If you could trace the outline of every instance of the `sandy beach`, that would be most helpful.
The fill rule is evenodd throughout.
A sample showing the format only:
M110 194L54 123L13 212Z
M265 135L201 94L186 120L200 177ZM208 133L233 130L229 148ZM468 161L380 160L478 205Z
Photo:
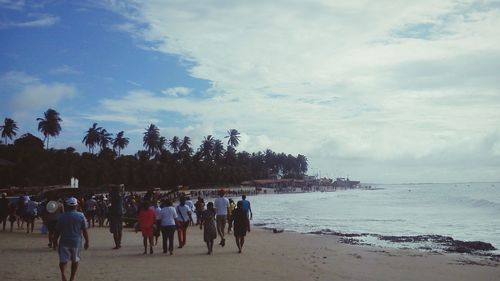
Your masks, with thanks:
M89 230L91 244L89 250L83 252L76 280L253 280L358 280L362 281L383 280L465 280L491 281L500 280L500 263L489 259L459 254L439 254L410 250L403 250L366 246L349 245L338 242L335 236L308 235L290 232L274 233L268 230L253 228L252 232L248 234L244 252L239 255L232 236L228 237L226 247L214 246L214 254L209 257L206 253L206 247L202 239L202 233L197 227L189 227L188 233L187 247L180 249L175 248L173 257L161 253L161 239L153 255L142 255L142 237L129 228L124 229L123 248L119 250L112 250L112 237L106 228L94 228ZM29 234L19 231L0 233L0 275L3 280L59 280L58 254L47 247L47 237L38 233Z

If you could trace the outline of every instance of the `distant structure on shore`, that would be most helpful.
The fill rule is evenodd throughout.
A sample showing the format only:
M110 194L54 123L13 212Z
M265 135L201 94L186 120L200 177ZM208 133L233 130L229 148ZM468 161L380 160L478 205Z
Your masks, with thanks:
M240 184L243 186L253 186L263 188L288 188L292 187L303 188L317 187L321 186L326 187L334 185L332 179L324 178L317 178L313 176L307 176L303 179L276 178L272 179L259 179L255 180L245 181Z
M242 186L253 186L257 188L269 188L273 189L277 191L284 190L295 190L296 188L302 191L328 191L335 190L338 188L356 188L360 187L360 181L352 181L347 178L338 178L334 181L328 178L319 178L312 176L307 176L303 179L285 179L281 178L267 179L262 179L246 181L241 183Z
M348 188L352 188L359 187L360 183L360 181L352 181L348 179L350 178L335 178L337 179L333 182L333 186L335 187Z

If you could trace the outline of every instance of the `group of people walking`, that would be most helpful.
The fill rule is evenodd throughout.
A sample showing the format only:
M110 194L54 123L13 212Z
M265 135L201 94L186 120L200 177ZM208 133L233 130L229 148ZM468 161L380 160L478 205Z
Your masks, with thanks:
M173 255L174 247L174 236L177 231L178 248L186 247L187 240L187 231L190 226L197 226L203 230L203 239L207 246L207 254L211 255L214 250L214 241L219 237L219 246L224 247L226 243L226 234L233 233L239 254L242 252L246 234L251 231L249 221L252 217L252 212L250 204L245 195L235 204L233 200L225 197L225 191L221 189L218 193L218 197L206 204L203 198L199 196L196 203L192 202L189 196L180 196L178 204L174 205L173 201L170 197L158 198L151 192L140 198L134 197L139 200L137 214L137 231L141 230L144 249L143 254L153 254L160 235L162 238L162 245L163 253ZM80 259L80 254L82 246L82 235L84 239L83 248L88 250L90 242L87 227L94 227L94 218L98 216L98 225L102 227L105 216L109 224L109 229L112 234L115 245L113 249L121 249L123 222L125 210L124 206L129 198L125 199L119 187L113 186L110 191L104 203L96 197L90 197L84 201L71 197L64 200L52 196L38 206L42 209L37 211L36 205L31 203L29 199L22 197L19 204L9 204L4 193L0 201L0 218L3 223L4 231L7 218L11 221L11 231L15 221L20 218L28 223L28 232L33 230L34 220L37 215L42 217L44 226L48 229L49 247L59 252L59 265L62 280L67 281L65 273L68 263L71 262L71 271L70 280L74 280ZM196 221L192 218L194 213ZM19 210L23 211L22 215Z
M10 224L10 232L13 232L14 224L17 222L17 229L23 229L24 223L26 223L26 232L31 234L34 230L34 225L35 219L39 216L40 212L37 203L31 199L28 195L20 195L16 202L11 202L6 198L6 193L2 193L0 200L0 222L2 225L2 231L5 231L7 222L8 220Z
M186 236L188 227L194 224L192 214L196 214L196 223L203 232L203 238L207 245L208 255L212 254L214 242L218 235L220 238L220 246L224 247L225 243L226 225L229 220L230 226L227 232L231 233L231 227L234 223L234 234L239 253L241 253L246 233L250 231L250 225L249 220L252 216L250 203L244 194L236 206L227 197L226 199L224 190L219 190L219 196L212 202L206 204L200 196L195 205L188 197L180 196L178 205L174 207L172 202L169 198L154 206L145 199L138 215L138 227L141 231L143 236L144 254L148 253L148 241L149 243L149 253L153 255L154 236L156 236L156 242L161 232L163 253L173 254L174 244L174 235L177 230L178 248L183 248L186 244Z

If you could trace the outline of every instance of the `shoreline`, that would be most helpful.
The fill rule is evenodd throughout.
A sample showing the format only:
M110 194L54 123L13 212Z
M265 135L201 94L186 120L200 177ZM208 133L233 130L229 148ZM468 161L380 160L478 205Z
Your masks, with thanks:
M397 236L385 235L369 233L346 233L334 231L329 229L325 229L318 231L302 232L280 228L267 227L266 224L257 224L252 227L258 228L275 233L295 233L305 235L331 236L336 238L338 242L343 244L352 245L384 248L398 250L412 250L426 253L447 254L451 254L455 253L469 255L472 257L479 257L489 259L493 261L500 262L500 249L495 248L491 243L480 241L467 241L457 240L452 237L440 235L419 235ZM370 243L362 240L365 237L371 237L375 238L379 241L386 241L387 245ZM399 247L395 245L407 245L409 244L417 246L424 242L430 242L431 245L416 247L407 246Z
M196 227L189 227L186 247L179 249L175 248L173 257L161 254L161 245L155 246L153 255L142 255L142 236L129 228L124 228L123 239L123 248L119 250L112 250L113 243L108 228L89 228L90 242L90 249L82 252L82 258L76 280L154 280L169 279L210 281L223 279L232 280L354 280L364 281L381 280L406 280L410 281L437 280L449 281L484 280L496 280L500 274L500 262L466 254L450 253L431 253L408 249L398 249L370 246L342 244L337 236L329 235L305 234L288 231L277 233L255 226L246 238L246 243L242 254L238 254L232 235L226 235L226 247L215 246L213 255L207 256L202 232ZM58 280L59 276L57 253L47 247L47 236L38 233L28 234L16 230L14 233L0 232L0 276L5 280Z

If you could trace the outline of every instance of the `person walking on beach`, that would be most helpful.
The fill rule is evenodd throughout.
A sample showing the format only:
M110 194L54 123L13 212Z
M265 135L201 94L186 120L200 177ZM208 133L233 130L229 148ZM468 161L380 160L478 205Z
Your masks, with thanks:
M224 197L225 192L222 188L218 193L219 193L219 197L215 199L215 203L214 203L216 211L216 215L217 231L221 239L219 244L223 247L225 246L225 241L224 237L225 227L227 220L227 216L229 204L229 200Z
M207 209L203 211L203 212L200 217L201 217L200 229L204 229L203 235L205 243L206 241L208 251L207 255L211 255L213 251L213 247L214 241L217 237L217 234L215 220L215 211L214 206L212 202L207 203Z
M119 186L113 186L109 194L110 199L109 216L109 221L110 231L113 235L115 246L113 249L120 249L121 247L122 234L123 224L123 199L120 193Z
M241 253L245 241L245 237L248 230L248 214L245 210L243 206L243 202L238 200L237 204L237 208L233 211L234 229L234 234L237 246L239 250L238 253Z
M246 195L242 195L242 200L238 201L241 202L242 202L243 209L245 212L245 213L249 219L248 221L247 219L248 224L247 225L248 232L250 232L250 221L253 217L252 211L251 209L251 205L249 201L247 200L246 199Z
M201 222L201 217L203 212L205 208L205 203L202 197L200 196L199 196L196 203L195 204L195 211L197 219L196 225L199 225Z
M27 197L28 202L25 202L26 210L25 209L24 221L26 221L27 229L27 233L33 233L34 229L34 225L35 219L36 218L38 214L37 210L37 206L36 202Z
M176 207L176 211L178 216L177 223L177 230L179 246L177 247L181 248L184 247L186 243L186 239L187 229L190 223L191 211L190 207L186 205L186 201L185 197L181 197L179 205Z
M98 197L97 204L96 215L99 227L103 227L106 219L107 217L107 205L102 195Z
M233 224L233 219L232 214L235 208L236 208L236 204L234 203L233 199L229 198L229 203L227 219L228 221L228 232L226 233L230 234L232 232Z
M148 239L149 241L149 248L150 254L153 254L153 246L154 226L156 222L155 215L155 210L150 207L149 201L144 201L139 212L138 219L138 223L140 227L142 233L143 239L144 250L143 254L147 254Z
M85 203L85 214L90 228L90 226L93 227L95 226L95 220L97 208L97 201L95 200L95 196L90 197Z
M10 232L13 232L14 223L16 222L17 218L17 213L16 215L17 209L17 204L13 203L10 203L9 206L9 214L8 219L10 223Z
M81 245L81 239L82 233L85 240L84 247L86 251L89 247L89 238L86 227L86 221L85 216L81 213L76 211L78 202L76 198L71 197L66 200L66 212L60 216L57 222L54 245L54 249L58 249L59 259L59 266L62 280L67 281L65 273L68 261L71 261L71 270L70 281L74 281L80 259Z
M175 209L171 201L168 198L165 203L160 212L162 239L163 253L167 253L167 250L173 256L173 251L174 235L176 228L176 221L178 217Z
M192 213L195 212L195 207L193 202L190 197L191 196L186 196L186 198L185 205L189 207L190 211L189 220L189 225L192 226L194 225L194 222L192 217Z
M0 222L1 222L3 227L1 231L5 231L7 219L9 214L9 201L6 197L6 193L2 193L2 196L0 200Z
M56 197L52 195L47 199L49 200L46 205L43 213L44 219L47 225L48 233L48 241L49 239L48 247L51 248L55 245L55 237L56 227L59 216L64 213L64 208L63 204L53 199L56 199Z
M155 210L155 217L156 223L155 221L156 226L154 230L155 242L154 246L158 244L158 240L161 233L161 221L160 217L161 207L160 207L158 202L155 202L154 206L153 206Z
M26 209L24 197L23 195L20 195L18 201L17 200L16 213L17 225L17 229L23 229L25 213Z

